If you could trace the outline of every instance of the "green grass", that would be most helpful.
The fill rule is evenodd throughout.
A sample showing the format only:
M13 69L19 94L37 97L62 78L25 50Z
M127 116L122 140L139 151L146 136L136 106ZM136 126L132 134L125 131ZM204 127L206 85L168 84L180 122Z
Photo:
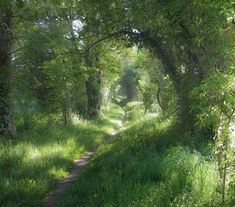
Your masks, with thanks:
M171 120L156 117L152 117L128 125L126 129L116 136L116 139L102 150L92 161L87 169L81 177L66 193L59 202L59 207L149 207L185 206L189 207L196 206L222 206L220 202L220 186L216 160L213 155L211 143L197 142L204 139L197 137L192 137L179 133L177 128ZM226 206L232 206L235 204L231 202Z
M114 105L111 105L111 109L107 109L104 113L109 115L107 116L103 115L102 118L95 121L83 121L75 125L64 126L60 123L56 121L52 121L51 118L46 117L42 117L33 124L30 129L26 130L20 129L16 136L12 139L0 137L0 207L35 207L40 206L43 200L49 192L53 190L56 184L60 180L67 175L74 165L73 160L78 158L86 152L95 149L102 141L114 128L118 128L118 122L122 117L122 110L118 107Z

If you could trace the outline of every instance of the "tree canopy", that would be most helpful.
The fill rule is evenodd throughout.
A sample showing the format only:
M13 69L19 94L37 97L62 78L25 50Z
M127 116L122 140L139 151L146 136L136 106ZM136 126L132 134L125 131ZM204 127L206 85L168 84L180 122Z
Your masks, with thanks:
M105 110L109 104L116 104L125 111L125 116L135 119L155 113L164 118L172 119L182 133L197 137L204 136L213 144L218 161L219 172L222 185L222 204L226 203L227 187L231 180L229 170L234 167L234 149L232 145L231 132L235 117L235 43L235 0L111 0L107 1L99 0L0 0L0 135L11 141L23 129L32 128L33 117L50 117L57 116L59 121L67 127L73 123L75 117L84 121L93 121L105 116ZM134 114L138 107L143 111Z

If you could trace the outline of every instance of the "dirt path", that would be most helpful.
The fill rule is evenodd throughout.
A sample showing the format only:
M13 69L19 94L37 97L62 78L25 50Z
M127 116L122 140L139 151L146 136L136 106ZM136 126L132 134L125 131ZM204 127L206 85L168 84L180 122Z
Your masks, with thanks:
M74 161L75 165L73 170L71 171L69 175L58 184L53 192L44 202L42 206L43 207L55 207L55 206L59 199L65 192L74 182L78 180L81 174L89 162L95 155L100 149L100 146L98 149L91 152L88 152L79 159ZM120 130L123 126L123 123L121 123L118 130L113 131L103 142L101 145L101 146L106 144L110 142Z

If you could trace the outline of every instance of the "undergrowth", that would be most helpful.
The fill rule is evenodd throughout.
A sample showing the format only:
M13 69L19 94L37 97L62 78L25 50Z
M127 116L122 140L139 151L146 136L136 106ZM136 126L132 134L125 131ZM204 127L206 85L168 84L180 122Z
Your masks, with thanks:
M214 156L212 145L203 138L197 137L193 137L187 134L182 134L171 119L164 119L160 117L146 117L140 121L132 122L127 128L116 135L116 139L102 150L92 161L86 171L81 177L66 193L59 202L57 206L64 207L134 207L150 207L185 206L189 207L194 206L221 206L220 185L216 159ZM234 206L231 196L228 197L227 206Z
M41 116L36 118L28 130L21 128L14 138L0 137L0 207L35 207L40 206L43 200L49 192L53 190L57 182L67 175L74 165L73 160L78 158L88 151L92 150L98 146L102 141L114 128L118 128L118 121L122 116L122 109L114 105L111 105L111 109L106 109L102 118L94 121L82 121L77 124L72 124L66 127L55 118L57 117L50 117Z

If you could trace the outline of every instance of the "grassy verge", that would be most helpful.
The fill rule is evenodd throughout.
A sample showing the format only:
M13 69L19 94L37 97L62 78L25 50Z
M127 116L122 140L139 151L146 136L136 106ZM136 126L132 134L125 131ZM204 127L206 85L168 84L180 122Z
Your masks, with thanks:
M207 143L198 143L194 145L193 138L186 135L181 135L173 125L172 121L155 117L150 117L129 126L126 130L117 135L116 139L101 151L92 161L89 167L79 180L73 185L59 202L59 207L72 207L76 206L83 207L143 207L192 206L221 206L220 199L220 187L216 161L213 155L211 145ZM232 200L227 202L231 202L226 206L233 206Z
M105 114L109 114L95 121L83 121L75 125L64 126L58 122L52 121L46 117L41 118L37 120L33 127L28 130L20 130L16 137L11 139L0 137L0 206L5 207L36 207L41 205L42 201L49 192L54 188L56 183L61 179L66 176L73 166L73 159L78 158L86 152L92 150L98 146L102 141L113 129L118 127L118 120L120 120L122 116L122 112L120 108L114 105L111 105L111 109L106 109Z

